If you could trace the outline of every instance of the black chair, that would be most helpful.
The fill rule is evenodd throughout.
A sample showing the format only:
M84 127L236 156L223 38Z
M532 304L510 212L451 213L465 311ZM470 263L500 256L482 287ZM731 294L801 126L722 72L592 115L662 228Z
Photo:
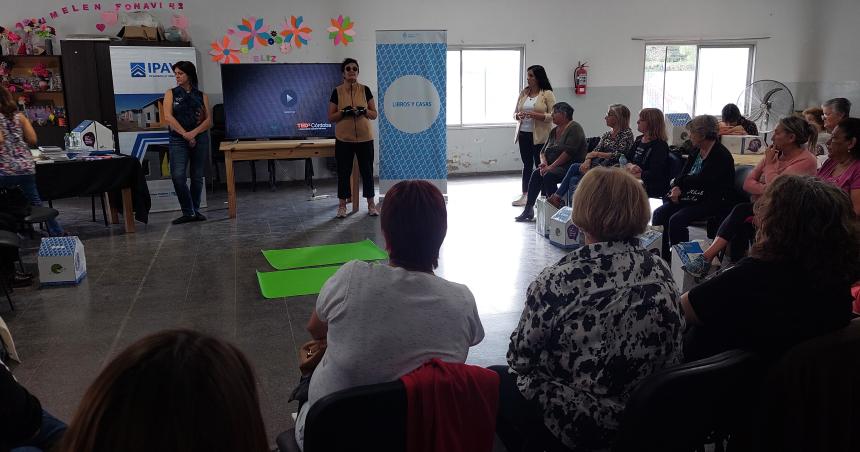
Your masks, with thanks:
M47 225L48 220L56 218L59 214L57 210L49 207L37 206L33 206L30 214L23 219L25 225L31 238L33 238L33 225L38 224L42 230L48 230Z
M18 235L13 232L4 230L0 230L0 253L4 259L14 256L22 266L19 253L20 245L20 239ZM10 263L9 267L4 269L4 271L9 271L9 274L0 274L0 285L6 298L11 310L15 309L10 294L12 290L11 282L15 275L14 264ZM23 265L21 268L23 273Z
M739 165L735 167L735 176L733 184L733 188L730 192L726 200L724 209L717 215L708 218L705 225L708 238L714 239L721 224L731 211L737 204L750 202L750 196L743 188L746 179L754 167L749 165Z
M860 429L856 428L860 420L860 392L857 388L860 377L860 319L854 319L848 326L838 331L805 341L791 348L770 368L761 390L761 405L754 431L757 441L749 450L790 452L813 451L844 452L860 450Z
M591 152L592 151L596 148L600 141L600 137L591 137L586 139L587 151L587 152Z
M373 444L373 450L379 452L401 452L405 450L406 442L406 420L407 404L405 387L401 381L396 381L347 389L329 395L317 401L309 410L305 423L304 452L362 450L366 445ZM291 429L277 436L276 442L281 452L300 451L295 441L295 430Z
M619 431L612 448L613 452L643 451L684 452L703 449L705 444L716 442L718 451L722 449L722 440L729 436L754 403L752 395L758 388L761 372L761 361L754 353L738 350L732 350L707 358L666 369L645 379L631 395L622 418Z
M212 126L210 130L210 145L213 168L213 176L211 179L211 190L214 191L215 182L221 182L219 166L219 162L225 162L224 153L220 151L220 146L221 142L226 141L226 119L223 104L217 104L213 106L212 121ZM256 191L256 186L257 180L255 160L247 161L250 165L252 180L252 191ZM274 189L275 169L274 160L268 160L269 179Z

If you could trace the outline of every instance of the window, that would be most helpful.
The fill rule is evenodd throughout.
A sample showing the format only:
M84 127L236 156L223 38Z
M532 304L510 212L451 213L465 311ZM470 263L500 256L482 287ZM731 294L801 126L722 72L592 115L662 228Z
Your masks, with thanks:
M468 126L494 124L514 124L513 113L518 95L523 85L523 48L457 48L449 46L447 54L447 113L446 124L450 126Z
M746 86L751 82L754 53L754 47L750 45L724 46L709 45L646 45L643 99L643 107L659 108L665 113L688 113L692 116L704 114L720 115L723 105L730 103L736 103L741 111L745 111L744 99L740 96Z

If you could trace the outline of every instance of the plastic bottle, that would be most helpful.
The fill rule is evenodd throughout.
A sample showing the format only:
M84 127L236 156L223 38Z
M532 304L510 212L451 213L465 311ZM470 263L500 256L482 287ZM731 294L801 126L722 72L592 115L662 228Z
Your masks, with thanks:
M626 166L628 162L628 160L624 154L623 153L619 153L619 157L618 159L620 167L622 167L622 168Z

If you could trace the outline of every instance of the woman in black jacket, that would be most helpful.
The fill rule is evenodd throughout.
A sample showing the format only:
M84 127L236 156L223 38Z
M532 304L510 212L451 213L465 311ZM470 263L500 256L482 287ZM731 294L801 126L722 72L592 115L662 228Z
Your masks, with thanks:
M628 161L625 166L628 171L643 182L647 193L650 198L659 198L664 196L669 188L669 169L667 135L663 112L655 108L645 108L640 113L637 122L638 131L642 133L634 142L630 149L624 154Z
M723 210L726 198L732 187L734 176L734 161L729 151L717 141L719 130L719 123L715 117L708 115L696 116L687 126L694 148L691 152L679 176L672 181L671 188L663 205L654 211L652 223L663 227L662 255L665 260L670 261L669 246L689 240L688 226L693 222L717 215Z

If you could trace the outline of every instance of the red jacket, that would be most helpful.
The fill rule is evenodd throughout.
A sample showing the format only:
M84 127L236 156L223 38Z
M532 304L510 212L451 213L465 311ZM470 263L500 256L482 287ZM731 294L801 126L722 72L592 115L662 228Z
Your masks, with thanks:
M499 390L499 375L485 368L463 364L442 362L438 359L433 359L400 379L406 387L407 403L407 452L471 452L492 451Z

